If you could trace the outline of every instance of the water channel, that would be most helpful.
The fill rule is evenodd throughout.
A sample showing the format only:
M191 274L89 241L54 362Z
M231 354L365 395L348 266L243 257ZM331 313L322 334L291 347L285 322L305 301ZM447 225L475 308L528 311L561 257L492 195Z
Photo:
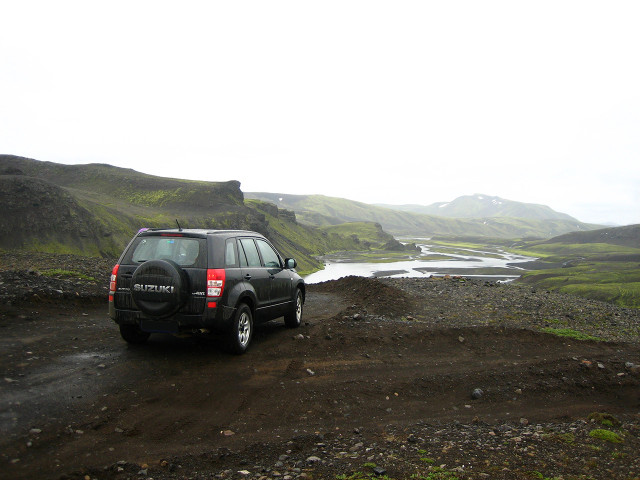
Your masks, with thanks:
M387 258L378 258L377 261L367 262L360 261L362 257L336 254L323 257L325 269L306 276L305 282L312 284L352 275L367 277L424 277L445 275L486 278L495 281L512 281L527 271L529 265L536 258L509 253L499 248L489 248L485 250L457 247L447 247L426 243L416 243L420 250L414 254L408 254L400 258L391 255Z

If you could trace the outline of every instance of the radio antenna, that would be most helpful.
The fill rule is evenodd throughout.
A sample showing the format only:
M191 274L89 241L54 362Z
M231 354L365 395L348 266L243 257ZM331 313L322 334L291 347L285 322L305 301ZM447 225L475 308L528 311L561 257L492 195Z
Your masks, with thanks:
M175 220L178 227L178 230L181 231L182 231L182 229L178 221L178 219Z

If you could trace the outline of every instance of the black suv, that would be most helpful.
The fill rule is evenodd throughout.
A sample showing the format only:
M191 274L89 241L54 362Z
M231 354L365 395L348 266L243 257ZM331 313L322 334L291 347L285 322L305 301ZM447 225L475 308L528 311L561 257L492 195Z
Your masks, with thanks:
M285 326L294 328L300 325L305 294L305 282L295 271L296 263L295 259L283 259L265 237L256 232L235 230L164 229L142 229L130 242L112 271L109 296L109 315L119 326L123 339L131 343L144 343L152 333L223 332L227 337L230 350L239 354L246 352L252 337L254 324L284 317Z

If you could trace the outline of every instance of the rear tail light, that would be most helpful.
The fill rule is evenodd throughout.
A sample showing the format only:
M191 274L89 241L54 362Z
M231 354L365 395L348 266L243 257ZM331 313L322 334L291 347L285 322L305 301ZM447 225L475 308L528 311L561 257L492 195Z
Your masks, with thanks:
M226 277L226 271L223 269L207 269L207 299L209 308L215 308L217 299L222 296L224 289Z
M116 264L113 268L112 273L110 278L109 291L109 302L113 302L114 300L114 296L116 291L117 275L119 267L119 264Z

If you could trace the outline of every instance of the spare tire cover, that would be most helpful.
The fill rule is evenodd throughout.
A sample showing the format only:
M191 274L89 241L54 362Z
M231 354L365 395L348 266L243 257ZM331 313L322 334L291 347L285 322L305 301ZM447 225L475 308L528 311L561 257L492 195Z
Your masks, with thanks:
M175 262L168 260L151 260L142 264L134 271L131 286L131 292L132 298L139 310L150 316L157 317L167 317L177 312L185 302L189 292L189 283L186 273Z

